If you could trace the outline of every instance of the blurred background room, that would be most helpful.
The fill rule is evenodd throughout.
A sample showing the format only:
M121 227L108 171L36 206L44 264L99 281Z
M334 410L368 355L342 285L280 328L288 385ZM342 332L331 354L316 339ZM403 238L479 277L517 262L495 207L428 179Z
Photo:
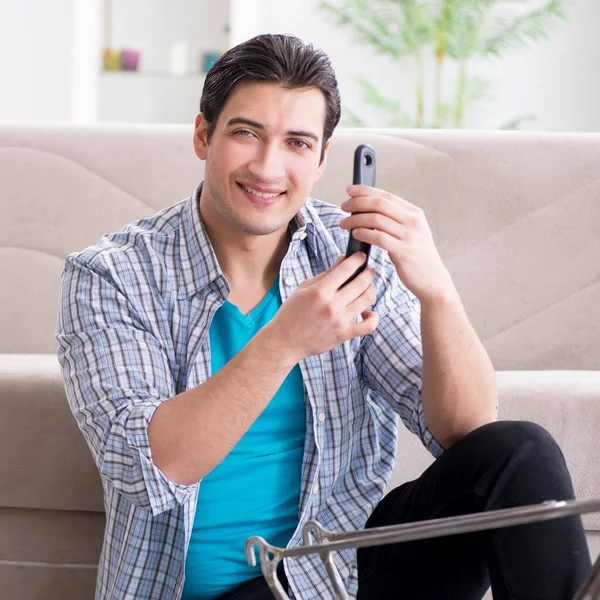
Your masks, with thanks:
M66 256L96 243L104 235L189 197L204 177L204 163L192 151L192 132L207 71L226 49L262 33L291 33L327 52L338 75L343 117L322 178L315 184L313 197L340 204L351 180L356 145L370 143L377 150L377 186L421 207L476 333L486 347L497 374L500 419L538 422L554 436L566 456L578 499L600 501L598 430L600 419L600 175L600 0L0 0L0 581L0 600L85 600L93 598L105 527L102 451L94 462L69 406L56 353L56 330L60 284ZM434 460L416 436L401 426L398 439L398 455L389 489L419 476ZM140 391L125 389L125 401L108 385L111 408L105 432L121 430L133 415L150 415L154 400L138 413L128 409L161 392L140 377ZM135 417L131 447L132 497L146 498L140 474L150 471L143 453L143 419ZM166 277L157 284L168 306L205 297ZM196 368L166 357L174 375L168 389L181 390L195 381ZM585 534L594 561L600 554L600 513L584 515ZM314 433L337 431L335 407L314 421ZM150 268L127 277L153 278L166 262L157 243ZM305 497L312 511L323 497L321 467ZM200 264L192 238L180 271ZM106 415L95 405L78 415L79 425ZM154 338L139 325L132 303L132 339ZM182 322L180 330L192 333L178 347L196 344L198 326ZM155 599L159 589L144 573L139 584ZM114 273L128 269L126 258L114 252ZM376 401L371 403L372 423L384 414ZM177 559L163 561L155 552L151 560L177 566ZM169 544L184 544L178 529ZM151 247L144 233L130 237ZM89 319L102 331L102 316ZM163 572L155 581L175 579ZM284 276L285 286L301 283Z
M600 132L600 3L596 0L117 0L0 0L0 123L67 122L191 123L195 116L205 73L223 50L264 31L292 33L328 52L338 75L344 108L342 125L375 127L505 129L587 132Z

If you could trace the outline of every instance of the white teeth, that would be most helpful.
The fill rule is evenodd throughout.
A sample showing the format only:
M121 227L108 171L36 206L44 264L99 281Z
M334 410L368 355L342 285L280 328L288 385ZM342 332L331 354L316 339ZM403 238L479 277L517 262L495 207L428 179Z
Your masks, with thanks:
M279 193L263 193L248 187L242 184L240 184L243 189L244 189L250 193L259 197L266 198L274 198L280 195Z

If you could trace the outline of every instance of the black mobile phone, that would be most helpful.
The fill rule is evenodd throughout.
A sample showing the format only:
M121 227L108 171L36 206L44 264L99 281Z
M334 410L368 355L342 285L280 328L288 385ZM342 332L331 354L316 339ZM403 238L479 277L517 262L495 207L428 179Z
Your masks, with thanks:
M374 148L367 144L361 144L356 149L354 155L353 180L353 184L361 184L374 187L376 180L376 156ZM354 253L359 251L365 253L367 259L347 281L342 285L346 285L361 273L366 268L371 248L370 244L354 239L351 230L346 252L346 257L350 256Z

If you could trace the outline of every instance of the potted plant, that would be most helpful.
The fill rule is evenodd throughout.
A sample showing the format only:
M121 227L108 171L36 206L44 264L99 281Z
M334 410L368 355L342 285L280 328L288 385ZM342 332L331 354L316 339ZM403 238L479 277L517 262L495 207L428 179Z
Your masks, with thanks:
M413 93L414 107L409 111L396 100L384 97L366 77L357 77L365 102L376 108L384 120L383 126L423 128L463 128L466 109L485 97L491 81L473 72L475 60L495 58L508 51L522 49L532 43L548 38L554 25L567 19L568 0L545 0L541 6L539 0L354 0L327 1L322 0L317 7L338 25L350 31L357 41L370 47L378 54L387 56L407 67L407 72L414 73ZM345 108L350 117L345 123L360 126L367 125L360 117ZM511 120L502 128L517 128L529 115ZM434 65L433 70L426 67L430 63Z

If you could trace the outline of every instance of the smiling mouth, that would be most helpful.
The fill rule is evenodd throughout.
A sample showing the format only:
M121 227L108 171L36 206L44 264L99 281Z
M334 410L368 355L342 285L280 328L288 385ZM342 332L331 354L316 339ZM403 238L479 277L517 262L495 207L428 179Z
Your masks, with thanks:
M248 193L260 198L267 200L272 200L279 197L286 192L274 192L268 193L259 191L241 183L237 182L238 186Z

